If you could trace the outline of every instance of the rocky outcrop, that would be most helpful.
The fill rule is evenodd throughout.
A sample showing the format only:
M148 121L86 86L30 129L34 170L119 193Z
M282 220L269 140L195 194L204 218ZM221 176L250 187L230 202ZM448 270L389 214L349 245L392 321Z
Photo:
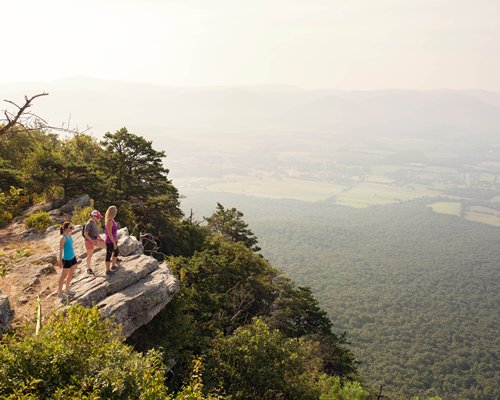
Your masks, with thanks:
M114 318L118 322L122 324L123 330L123 334L127 337L131 335L137 328L151 321L170 301L179 290L179 285L177 279L165 268L155 270L144 278L132 285L107 297L99 302L98 305L105 316Z
M10 329L12 318L13 320L14 313L10 305L8 297L0 292L0 332L9 330Z
M137 328L147 323L167 305L179 290L179 284L177 280L170 272L168 264L159 265L157 260L143 254L142 244L135 238L130 236L126 228L119 230L119 240L120 260L118 270L110 276L106 276L104 260L105 253L104 249L96 249L93 259L92 268L95 275L86 274L86 267L85 258L87 254L81 232L82 227L75 227L73 234L75 253L81 264L76 268L77 272L70 289L75 292L68 302L77 302L86 306L97 306L105 316L110 317L121 324L123 328L123 334L127 337L133 333ZM54 231L48 233L47 242L56 254L58 252L59 232Z
M61 215L71 214L75 207L79 207L82 208L91 205L91 199L89 195L85 194L71 200L67 202L65 199L58 199L54 201L33 205L22 212L21 215L24 216L37 212L42 211L49 212L53 217Z
M60 207L58 211L63 214L70 213L72 212L75 207L79 207L82 208L87 206L91 204L91 200L89 196L90 195L83 195L79 197L74 199L73 199L62 206Z

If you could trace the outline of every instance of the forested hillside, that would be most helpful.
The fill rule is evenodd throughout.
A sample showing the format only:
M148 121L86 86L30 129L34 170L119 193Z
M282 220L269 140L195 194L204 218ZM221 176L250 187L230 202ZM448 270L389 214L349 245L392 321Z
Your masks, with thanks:
M186 206L200 209L217 198L236 205L246 212L247 219L258 234L264 255L301 284L310 285L338 329L347 331L355 353L361 361L361 371L374 386L383 385L386 393L442 394L447 398L491 399L500 397L496 383L499 379L497 360L498 341L497 326L499 303L499 289L500 231L494 227L434 213L427 205L427 200L359 209L339 206L329 202L307 203L296 201L263 199L217 193L189 193L184 202Z
M44 204L60 197L69 198L87 191L94 199L94 206L103 210L112 203L118 207L117 220L145 242L145 252L165 262L161 268L170 268L181 283L180 293L151 323L141 328L124 344L117 325L101 318L98 310L72 306L50 316L37 334L29 321L14 330L0 335L0 398L59 399L139 398L144 399L251 399L332 400L340 398L362 400L374 397L372 387L360 385L356 359L308 287L299 287L259 254L258 240L237 209L218 205L204 225L191 216L185 217L179 207L180 195L168 177L168 170L163 166L164 152L155 150L152 143L124 128L112 133L106 133L101 141L82 133L63 138L40 129L0 132L0 213L2 226L19 222L42 234L54 221L49 213L40 211L24 216L27 207L34 204ZM16 270L16 259L1 253L0 280ZM22 235L1 244L2 249L25 244ZM73 209L73 217L87 218L90 209Z

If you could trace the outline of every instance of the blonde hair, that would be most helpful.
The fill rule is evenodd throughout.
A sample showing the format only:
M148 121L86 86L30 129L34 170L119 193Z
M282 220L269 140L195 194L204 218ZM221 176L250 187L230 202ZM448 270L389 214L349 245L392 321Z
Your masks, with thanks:
M109 206L105 214L105 221L111 220L115 218L117 213L117 207L113 205L111 206Z

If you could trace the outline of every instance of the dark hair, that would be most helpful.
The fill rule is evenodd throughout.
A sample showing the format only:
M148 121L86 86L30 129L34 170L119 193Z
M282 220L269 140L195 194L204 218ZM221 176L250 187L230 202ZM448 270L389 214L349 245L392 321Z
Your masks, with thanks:
M67 221L63 222L63 223L60 228L60 234L63 234L63 231L67 229L71 224L71 222Z

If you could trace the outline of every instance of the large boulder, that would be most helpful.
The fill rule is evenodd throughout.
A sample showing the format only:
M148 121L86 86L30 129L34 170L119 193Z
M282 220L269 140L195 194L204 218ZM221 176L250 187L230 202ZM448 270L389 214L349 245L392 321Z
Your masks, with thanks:
M83 195L81 196L76 198L68 202L67 203L60 207L58 211L62 214L64 214L71 213L75 207L79 207L82 208L90 205L91 204L91 200L89 196L90 195Z
M14 316L14 313L10 305L8 297L0 292L0 332L9 330L11 326L11 322Z
M179 290L179 281L171 274L167 268L161 268L148 275L134 284L100 301L97 305L105 316L111 317L122 325L122 332L125 337L130 336L138 327L146 324L152 320L165 306Z
M22 212L21 213L22 217L23 216L37 212L41 211L45 211L47 212L58 208L64 205L66 200L62 199L58 199L53 201L33 205Z
M119 240L125 237L129 236L129 232L127 227L123 227L125 228L118 229L117 234L117 236Z
M126 256L138 254L143 254L143 245L139 240L132 236L124 236L118 240L119 254L122 256Z

